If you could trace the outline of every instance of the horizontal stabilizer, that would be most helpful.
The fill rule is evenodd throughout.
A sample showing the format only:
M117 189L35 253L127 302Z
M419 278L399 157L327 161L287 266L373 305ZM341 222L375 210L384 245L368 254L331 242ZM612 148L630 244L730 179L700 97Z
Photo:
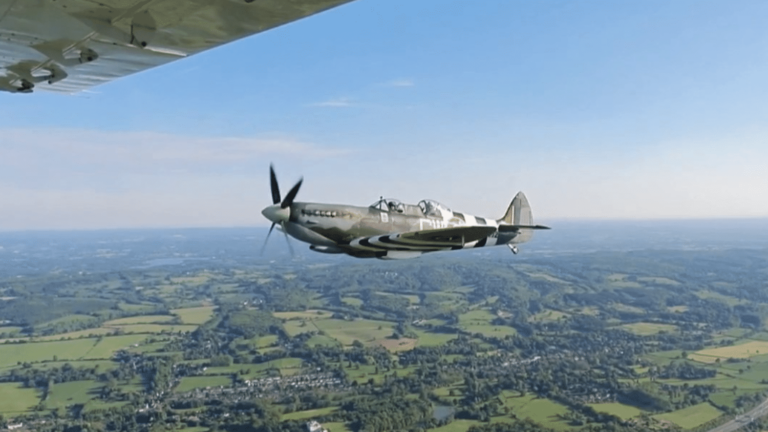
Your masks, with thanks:
M499 225L498 229L500 233L501 232L516 232L522 229L545 230L552 229L546 226L540 225Z

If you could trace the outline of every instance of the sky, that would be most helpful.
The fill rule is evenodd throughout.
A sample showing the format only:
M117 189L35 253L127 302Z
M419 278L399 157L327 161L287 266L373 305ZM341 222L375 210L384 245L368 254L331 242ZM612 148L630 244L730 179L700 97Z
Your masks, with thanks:
M270 204L268 165L274 162L283 192L304 176L298 201L368 205L383 195L414 203L429 197L461 212L499 218L519 189L527 193L537 223L566 219L691 219L768 217L768 15L768 2L705 0L582 1L358 0L345 6L72 96L42 93L27 95L0 93L0 230L248 226L267 226L260 209Z

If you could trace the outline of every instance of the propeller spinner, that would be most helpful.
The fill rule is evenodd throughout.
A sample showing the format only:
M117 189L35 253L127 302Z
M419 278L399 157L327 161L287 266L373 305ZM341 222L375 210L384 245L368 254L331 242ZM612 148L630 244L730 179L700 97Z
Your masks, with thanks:
M299 180L288 193L285 198L281 200L281 196L279 186L273 166L270 164L270 182L273 204L262 210L263 216L272 222L271 226L261 251L262 254L276 224L280 224L292 255L294 254L286 229L286 225L289 221L292 204L301 186L303 179Z

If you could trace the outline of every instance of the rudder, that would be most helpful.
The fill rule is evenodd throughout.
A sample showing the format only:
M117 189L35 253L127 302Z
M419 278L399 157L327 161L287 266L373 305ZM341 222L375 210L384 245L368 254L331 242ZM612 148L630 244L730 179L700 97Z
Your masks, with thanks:
M505 214L499 222L511 225L522 226L533 226L533 220L531 207L526 197L523 192L519 192L514 198L508 208Z

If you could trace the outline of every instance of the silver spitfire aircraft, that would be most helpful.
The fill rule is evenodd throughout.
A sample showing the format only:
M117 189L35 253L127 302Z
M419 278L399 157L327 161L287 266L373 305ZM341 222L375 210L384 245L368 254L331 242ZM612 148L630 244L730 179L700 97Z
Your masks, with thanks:
M360 258L401 259L414 258L428 252L453 250L500 245L507 245L514 254L518 252L516 245L531 240L534 230L550 228L539 225L534 225L530 206L523 192L518 193L501 219L488 219L452 211L438 202L423 199L418 205L405 204L395 199L382 199L367 207L330 204L295 202L295 198L301 185L301 179L282 200L274 169L270 166L270 176L273 204L261 212L272 224L267 237L267 242L276 224L281 226L283 233L310 244L310 250L338 255L343 253Z

